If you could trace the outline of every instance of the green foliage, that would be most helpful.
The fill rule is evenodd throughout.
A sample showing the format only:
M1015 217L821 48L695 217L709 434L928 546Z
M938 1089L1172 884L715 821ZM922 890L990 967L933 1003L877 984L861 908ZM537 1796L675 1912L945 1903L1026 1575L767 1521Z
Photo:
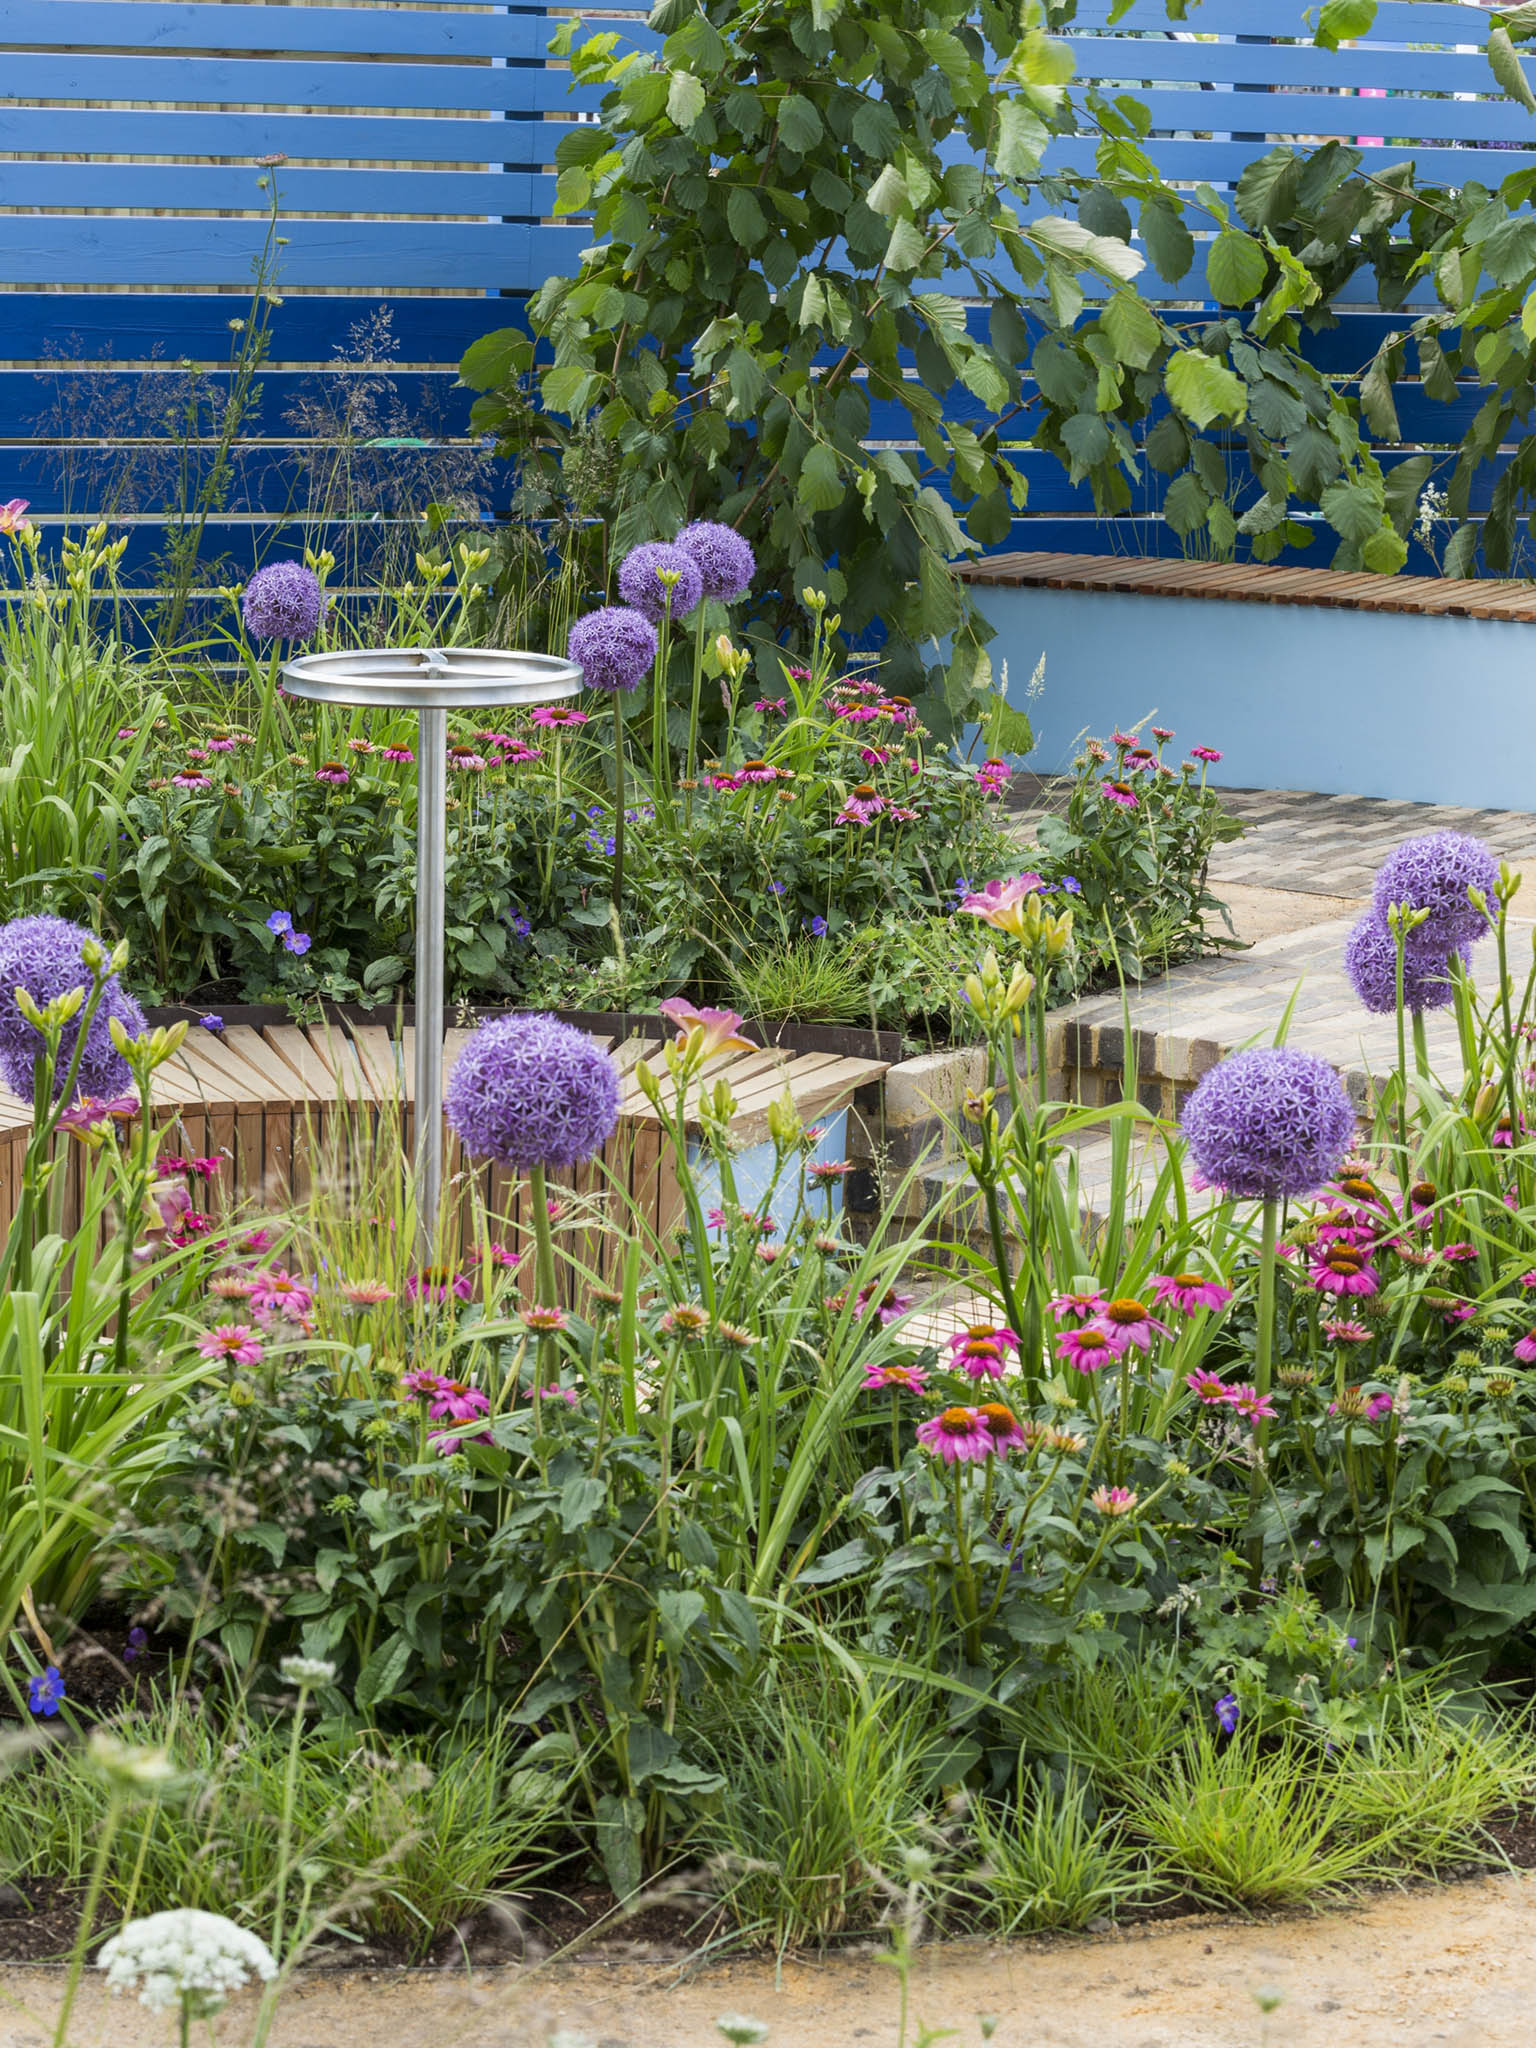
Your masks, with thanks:
M371 1937L397 1942L412 1959L516 1883L524 1887L536 1876L562 1807L561 1782L552 1774L518 1764L521 1732L501 1723L476 1729L473 1740L305 1733L290 1786L289 1727L210 1700L199 1709L179 1700L119 1716L111 1733L136 1751L158 1753L174 1775L168 1796L139 1808L114 1835L104 1875L107 1919L125 1920L175 1908L200 1908L263 1929L272 1919L286 1803L291 1797L291 1859L300 1864L317 1910L331 1909L350 1938ZM113 1785L82 1746L46 1746L10 1775L0 1816L0 1865L13 1880L83 1884L106 1826Z
M578 42L569 26L555 40L577 81L606 88L601 120L560 140L557 212L592 217L593 245L575 276L548 279L530 306L530 334L493 334L468 353L462 373L483 394L473 417L528 474L559 476L595 422L620 455L608 510L615 552L702 515L736 524L757 546L765 591L752 630L774 642L799 629L795 599L808 580L826 589L854 640L881 633L889 686L917 698L937 731L963 723L989 684L988 629L950 567L958 556L1001 542L1025 500L1025 479L1008 452L1027 401L1021 382L1032 318L1069 338L1091 287L1108 293L1101 331L1130 363L1149 361L1163 330L1128 290L1140 266L1124 201L1164 189L1134 147L1097 181L1041 176L1041 158L1053 135L1072 128L1070 45L1051 40L1039 0L1018 13L956 0L903 0L872 18L838 0L744 10L724 0L692 12L667 0L652 18L667 37L654 63L605 30ZM1088 411L1056 437L1086 469L1132 451L1127 435ZM977 424L961 424L945 396L958 386L981 410ZM953 636L947 665L928 665L924 643ZM994 305L984 330L964 307L977 297ZM920 457L865 442L913 437ZM1165 250L1181 230L1169 201ZM1094 105L1128 139L1125 116Z
M1093 1817L1086 1784L1071 1781L1059 1794L1045 1785L1030 1787L1021 1782L1016 1801L1000 1809L979 1803L969 1818L976 1845L984 1859L983 1900L987 1922L1005 1939L1026 1932L1081 1929L1097 1917L1112 1915L1121 1905L1144 1896L1150 1886L1145 1857L1126 1844L1114 1821Z

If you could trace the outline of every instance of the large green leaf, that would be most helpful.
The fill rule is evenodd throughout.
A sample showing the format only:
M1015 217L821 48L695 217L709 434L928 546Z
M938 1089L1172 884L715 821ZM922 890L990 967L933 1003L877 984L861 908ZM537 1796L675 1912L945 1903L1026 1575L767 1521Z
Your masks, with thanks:
M1268 275L1269 260L1261 244L1242 231L1228 228L1216 237L1208 256L1207 277L1212 294L1222 304L1240 306L1258 296Z
M1215 359L1197 350L1180 350L1170 357L1164 372L1164 385L1170 401L1199 426L1206 429L1221 417L1240 424L1247 413L1247 389L1242 379Z

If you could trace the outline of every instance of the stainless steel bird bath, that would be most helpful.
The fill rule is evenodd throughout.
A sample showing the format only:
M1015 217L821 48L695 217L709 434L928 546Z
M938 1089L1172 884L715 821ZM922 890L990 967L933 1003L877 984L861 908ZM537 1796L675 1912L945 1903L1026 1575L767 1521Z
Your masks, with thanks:
M469 648L346 650L305 655L283 665L284 687L295 697L353 707L414 711L418 717L418 801L415 1039L415 1086L418 1260L424 1265L432 1262L442 1182L447 712L459 708L537 706L573 696L582 687L582 668L566 659L531 652Z

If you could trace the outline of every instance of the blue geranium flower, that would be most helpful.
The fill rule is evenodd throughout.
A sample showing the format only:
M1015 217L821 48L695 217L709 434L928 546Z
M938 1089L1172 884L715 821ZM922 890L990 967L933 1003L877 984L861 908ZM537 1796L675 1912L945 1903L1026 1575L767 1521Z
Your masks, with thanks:
M66 1696L66 1688L59 1669L49 1664L44 1672L30 1677L28 1692L28 1707L35 1716L52 1717L57 1715L60 1704Z
M1224 1733L1231 1735L1237 1727L1240 1715L1240 1704L1235 1694L1228 1692L1215 1701L1212 1708L1213 1714L1219 1726Z
M285 934L293 930L293 919L291 914L283 910L276 910L266 920L267 929L277 935Z

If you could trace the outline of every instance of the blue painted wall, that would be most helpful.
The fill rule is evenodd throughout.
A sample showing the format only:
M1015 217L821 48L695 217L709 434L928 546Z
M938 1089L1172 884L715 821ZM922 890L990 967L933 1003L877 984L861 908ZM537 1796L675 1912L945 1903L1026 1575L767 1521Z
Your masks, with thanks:
M1211 746L1224 754L1210 779L1221 786L1308 790L1502 809L1536 808L1536 691L1531 686L1533 630L1529 625L1481 620L1358 612L1320 607L1064 590L979 587L974 595L998 631L993 660L1008 662L1010 695L1030 716L1038 739L1029 767L1046 775L1069 767L1083 735L1100 736L1143 719L1174 728L1176 757L1193 744ZM1026 701L1024 693L1042 652L1046 659L1043 693Z

